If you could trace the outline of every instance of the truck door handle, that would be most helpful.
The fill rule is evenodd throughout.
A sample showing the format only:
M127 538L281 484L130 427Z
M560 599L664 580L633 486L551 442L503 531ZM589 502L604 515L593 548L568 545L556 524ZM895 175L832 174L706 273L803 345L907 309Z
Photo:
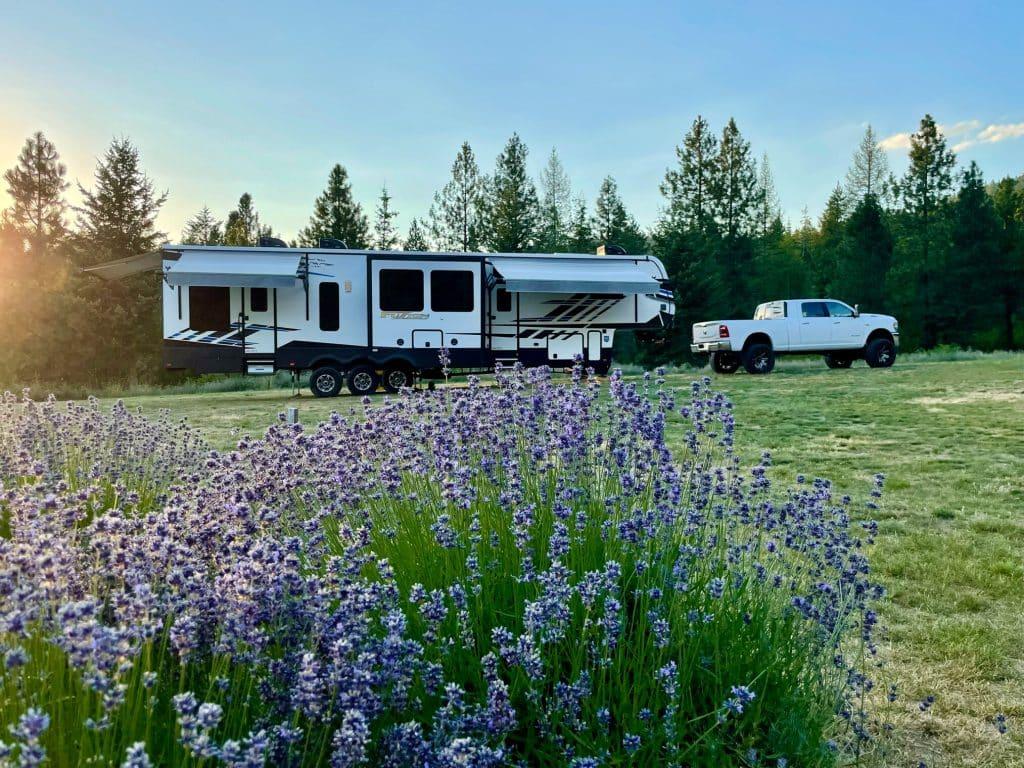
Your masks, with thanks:
M810 322L805 320L805 321L802 322L802 325L809 325L810 323Z

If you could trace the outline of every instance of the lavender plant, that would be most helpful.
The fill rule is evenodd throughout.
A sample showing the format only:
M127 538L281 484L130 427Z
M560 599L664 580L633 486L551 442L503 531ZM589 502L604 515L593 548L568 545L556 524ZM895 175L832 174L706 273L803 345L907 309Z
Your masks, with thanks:
M874 726L866 708L879 587L871 582L865 550L875 531L820 479L777 493L768 481L769 456L744 472L733 451L735 424L730 403L704 379L685 393L669 392L659 376L631 384L616 373L604 387L577 367L570 385L555 385L546 369L498 371L496 385L411 393L332 418L310 432L282 421L227 453L204 451L194 431L164 421L153 424L124 411L4 399L0 440L3 528L0 543L0 725L11 740L0 746L0 759L49 764L387 766L834 765L861 754ZM680 456L665 444L670 429L686 435Z

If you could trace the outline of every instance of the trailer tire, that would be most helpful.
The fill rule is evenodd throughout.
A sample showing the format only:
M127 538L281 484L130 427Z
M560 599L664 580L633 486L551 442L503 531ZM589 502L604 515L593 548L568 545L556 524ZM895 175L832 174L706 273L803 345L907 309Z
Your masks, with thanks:
M764 343L755 343L748 346L743 355L743 364L748 373L756 375L767 374L773 370L775 362L775 356L771 345Z
M346 379L346 383L349 390L353 395L362 396L372 395L377 389L380 383L380 379L374 368L369 365L364 364L355 366L348 371Z
M335 368L326 366L315 369L310 378L310 388L313 394L317 397L332 397L337 396L341 388L343 380L342 374Z
M393 394L398 393L401 389L412 387L414 378L413 371L407 366L398 364L386 366L383 372L382 383L386 392Z
M865 349L865 359L868 365L873 368L884 368L891 367L895 361L896 355L896 349L894 344L890 339L879 337L869 342Z
M828 353L823 356L828 369L846 369L851 367L853 360L852 356L839 353Z
M737 354L730 352L712 352L710 356L710 366L715 373L724 374L731 374L737 371L741 362L740 358Z

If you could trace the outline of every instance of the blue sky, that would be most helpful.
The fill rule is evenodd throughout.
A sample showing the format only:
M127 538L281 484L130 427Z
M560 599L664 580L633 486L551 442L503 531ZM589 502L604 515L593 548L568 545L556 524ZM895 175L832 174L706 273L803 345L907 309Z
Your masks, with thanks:
M551 148L556 147L575 186L592 203L603 175L613 175L629 208L645 227L655 221L662 201L657 187L694 115L703 113L717 130L733 115L758 156L767 152L786 216L796 221L805 205L817 217L868 123L885 139L895 171L905 167L905 136L928 111L947 128L963 162L977 160L989 178L1024 172L1024 3L905 3L723 3L505 3L267 3L27 3L0 0L0 168L10 168L26 135L40 128L59 146L72 178L90 185L95 161L113 136L128 136L140 147L147 172L170 196L159 223L176 240L186 217L206 203L223 217L244 190L252 193L265 221L289 238L304 224L333 162L348 167L358 199L371 210L382 185L388 184L404 230L412 216L424 215L462 140L470 140L485 171L515 130L529 145L535 178ZM0 208L9 202L0 188Z

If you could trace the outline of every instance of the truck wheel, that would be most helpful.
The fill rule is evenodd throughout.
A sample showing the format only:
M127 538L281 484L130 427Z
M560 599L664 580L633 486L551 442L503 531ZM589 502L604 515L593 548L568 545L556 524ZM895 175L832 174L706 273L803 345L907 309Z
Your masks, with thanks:
M413 383L413 374L409 368L399 365L385 367L383 374L382 381L385 391L392 394L398 393L401 389L411 387Z
M744 366L748 373L753 374L768 374L773 370L775 362L775 358L773 350L770 345L761 343L756 343L749 346L745 352L743 360Z
M347 377L347 386L349 390L353 395L362 396L373 394L377 389L380 383L379 377L374 369L370 365L358 365L349 370Z
M710 356L710 364L713 371L720 374L732 374L739 368L740 362L739 356L734 353L728 352L713 352Z
M853 360L853 358L849 356L836 353L828 353L823 357L828 368L833 369L846 369L851 367Z
M869 342L865 350L865 359L868 365L873 368L878 368L891 367L895 361L896 355L896 348L892 341L886 338L877 338Z
M332 397L337 396L342 385L343 378L341 373L337 369L330 367L322 367L313 371L310 380L310 387L313 394L317 397Z

